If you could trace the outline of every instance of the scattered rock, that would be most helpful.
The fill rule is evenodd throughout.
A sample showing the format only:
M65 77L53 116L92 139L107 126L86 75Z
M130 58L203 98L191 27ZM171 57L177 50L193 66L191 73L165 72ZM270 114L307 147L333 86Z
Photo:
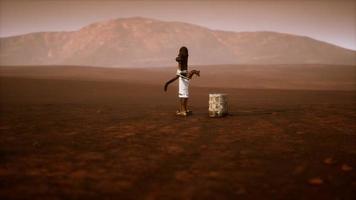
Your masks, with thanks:
M305 133L304 131L297 131L296 134L301 135Z
M0 130L7 130L11 128L8 126L0 126Z
M327 165L331 165L335 163L336 162L332 159L334 158L328 157L330 158L325 158L323 161L323 163Z
M354 183L353 181L351 185L354 187L356 187L356 181L354 181Z
M41 144L37 141L33 141L32 144L33 147L39 147L40 145Z
M350 166L346 164L343 164L341 167L342 172L343 171L347 171L345 172L350 171L354 169Z
M296 167L295 168L293 172L293 174L300 174L304 172L306 167L305 165L300 165Z
M250 153L248 150L241 150L239 151L240 155L246 155Z
M81 179L85 177L87 177L88 174L87 171L83 170L77 170L73 172L70 174L71 179L72 178L76 178Z
M192 175L187 171L179 171L175 173L175 176L176 180L181 181L189 181L192 177Z
M185 150L181 147L176 145L171 145L167 147L166 150L168 153L173 154L179 154L183 152Z
M312 185L319 185L323 184L323 180L319 177L314 177L316 178L312 178L308 180L308 183Z
M246 193L246 189L244 187L240 187L236 192L236 194L241 195Z
M211 171L207 173L207 177L214 178L218 177L220 174L217 172L215 171Z

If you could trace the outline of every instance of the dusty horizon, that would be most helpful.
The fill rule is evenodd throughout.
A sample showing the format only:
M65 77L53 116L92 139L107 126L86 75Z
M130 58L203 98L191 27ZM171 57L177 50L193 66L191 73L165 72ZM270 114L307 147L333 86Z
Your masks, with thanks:
M112 19L133 17L137 16L165 21L179 21L203 26L210 29L240 32L249 31L271 31L306 36L330 43L348 49L356 50L356 3L348 0L340 1L305 1L297 2L287 1L281 2L276 0L262 1L178 1L159 1L155 0L149 1L89 1L85 2L80 0L75 2L42 0L22 1L13 2L5 0L1 0L0 37L5 37L43 31L73 31L92 23Z

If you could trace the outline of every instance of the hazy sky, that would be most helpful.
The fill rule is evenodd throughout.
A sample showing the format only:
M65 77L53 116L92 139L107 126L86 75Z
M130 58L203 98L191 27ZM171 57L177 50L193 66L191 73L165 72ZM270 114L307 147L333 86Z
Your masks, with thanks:
M208 0L179 0L166 1L150 0L142 1L136 0L130 1L92 0L0 0L0 36L2 37L40 31L52 31L75 30L93 22L115 18L139 16L169 21L181 21L201 25L213 29L240 31L274 31L309 36L313 38L331 43L347 48L356 50L356 1L350 0L239 0L222 0L218 1Z

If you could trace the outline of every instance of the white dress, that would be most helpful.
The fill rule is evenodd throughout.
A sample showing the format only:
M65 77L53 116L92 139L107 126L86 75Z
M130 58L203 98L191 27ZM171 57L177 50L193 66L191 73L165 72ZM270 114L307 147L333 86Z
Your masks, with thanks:
M178 77L179 75L179 84L178 97L181 98L188 98L189 96L189 78L185 76L182 75L182 73L187 73L187 70L184 70L182 71L178 69L177 72Z

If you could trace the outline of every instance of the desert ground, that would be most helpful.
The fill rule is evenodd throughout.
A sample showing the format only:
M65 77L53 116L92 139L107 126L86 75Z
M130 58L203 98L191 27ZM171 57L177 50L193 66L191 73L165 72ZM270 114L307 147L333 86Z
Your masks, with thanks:
M356 66L239 66L213 66L201 67L201 77L191 81L189 105L194 115L187 117L178 117L174 115L178 106L177 97L177 84L170 86L167 93L163 92L163 83L174 75L175 68L134 69L119 69L65 66L0 67L0 199L296 199L356 199ZM229 115L224 118L208 118L208 97L209 93L228 93Z

